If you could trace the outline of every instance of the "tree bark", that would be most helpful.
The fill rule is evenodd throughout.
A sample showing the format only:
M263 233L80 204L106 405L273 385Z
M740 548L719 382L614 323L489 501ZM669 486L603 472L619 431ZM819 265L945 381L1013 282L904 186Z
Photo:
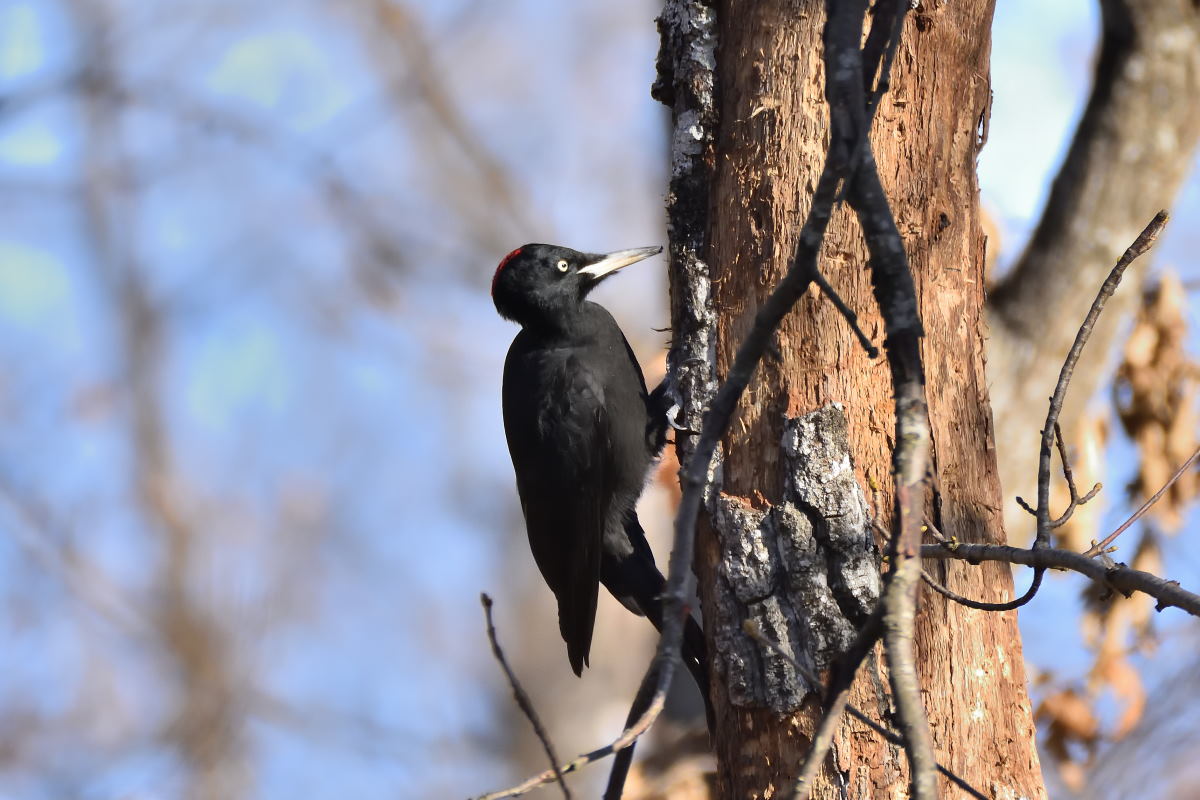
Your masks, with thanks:
M868 359L831 303L808 295L779 327L776 352L764 361L741 403L723 445L695 560L713 664L719 797L756 798L789 793L819 716L819 698L788 663L746 636L742 623L752 621L803 663L825 670L846 645L879 593L878 566L870 516L889 526L893 407L887 364ZM675 128L671 195L673 366L683 391L684 422L692 428L766 295L785 271L824 161L828 127L821 44L824 9L820 0L720 0L716 5L674 0L663 14L664 48L656 94L674 108ZM947 534L969 542L1005 542L982 348L983 258L975 168L980 124L988 110L991 1L977 0L916 10L907 21L891 81L872 130L873 147L914 274L926 337L922 344L933 440L929 516ZM989 614L954 606L926 592L917 626L918 666L938 760L990 797L1044 797L1015 614ZM908 785L904 755L855 722L845 722L811 797L893 797ZM884 330L872 293L862 232L844 208L831 221L820 264L877 344ZM927 565L955 591L989 602L1011 598L1013 585L1006 566ZM885 721L891 707L880 657L861 669L850 702Z

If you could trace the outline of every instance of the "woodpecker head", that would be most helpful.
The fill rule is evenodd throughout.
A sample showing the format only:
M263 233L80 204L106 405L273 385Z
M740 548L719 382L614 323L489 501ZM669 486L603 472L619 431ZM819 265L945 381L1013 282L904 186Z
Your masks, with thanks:
M617 270L661 252L661 247L636 248L604 254L583 253L563 247L544 244L527 244L511 252L500 262L492 282L492 297L499 314L526 327L565 322L575 313L591 289Z

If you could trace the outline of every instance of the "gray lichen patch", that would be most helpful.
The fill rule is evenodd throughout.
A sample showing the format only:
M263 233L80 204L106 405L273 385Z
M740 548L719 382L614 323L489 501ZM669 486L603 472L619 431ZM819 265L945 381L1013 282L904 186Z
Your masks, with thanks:
M764 635L813 672L826 668L849 645L862 618L872 609L880 591L879 564L864 494L856 482L850 458L845 416L840 406L830 406L786 422L782 448L787 474L783 501L765 510L753 507L741 499L719 493L708 506L720 549L714 609L705 609L714 616L715 664L735 705L767 707L784 714L796 710L815 687L807 685L789 660L754 641L743 631L746 621L754 622Z
M828 556L829 583L846 612L856 623L873 609L881 590L878 553L870 522L870 511L863 492L856 479L850 454L847 419L842 406L835 403L785 422L783 440L786 470L785 497L803 508L811 508L824 523L814 526L814 533L823 543L822 551Z

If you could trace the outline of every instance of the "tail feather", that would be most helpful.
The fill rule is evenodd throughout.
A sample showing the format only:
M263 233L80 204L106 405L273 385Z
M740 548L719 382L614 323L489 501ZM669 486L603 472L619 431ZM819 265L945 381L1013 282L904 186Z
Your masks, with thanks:
M657 630L663 630L662 596L666 588L666 580L654 563L653 556L636 515L632 513L626 516L625 531L633 547L633 553L620 560L606 552L602 554L600 569L601 582L621 603L631 610L647 617ZM696 683L704 702L709 729L713 729L714 716L709 697L709 679L706 648L703 630L689 613L685 618L683 638L681 645L681 657Z

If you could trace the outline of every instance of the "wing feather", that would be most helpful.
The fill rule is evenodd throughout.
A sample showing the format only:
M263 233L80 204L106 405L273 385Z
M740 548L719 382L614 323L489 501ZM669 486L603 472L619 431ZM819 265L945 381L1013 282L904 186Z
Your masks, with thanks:
M519 335L506 361L504 383L504 420L531 550L540 571L558 601L560 633L567 644L570 663L577 676L588 662L597 604L602 536L608 510L601 507L601 498L612 495L613 465L605 461L611 427L605 411L603 383L579 358L569 353L551 353L522 347Z

